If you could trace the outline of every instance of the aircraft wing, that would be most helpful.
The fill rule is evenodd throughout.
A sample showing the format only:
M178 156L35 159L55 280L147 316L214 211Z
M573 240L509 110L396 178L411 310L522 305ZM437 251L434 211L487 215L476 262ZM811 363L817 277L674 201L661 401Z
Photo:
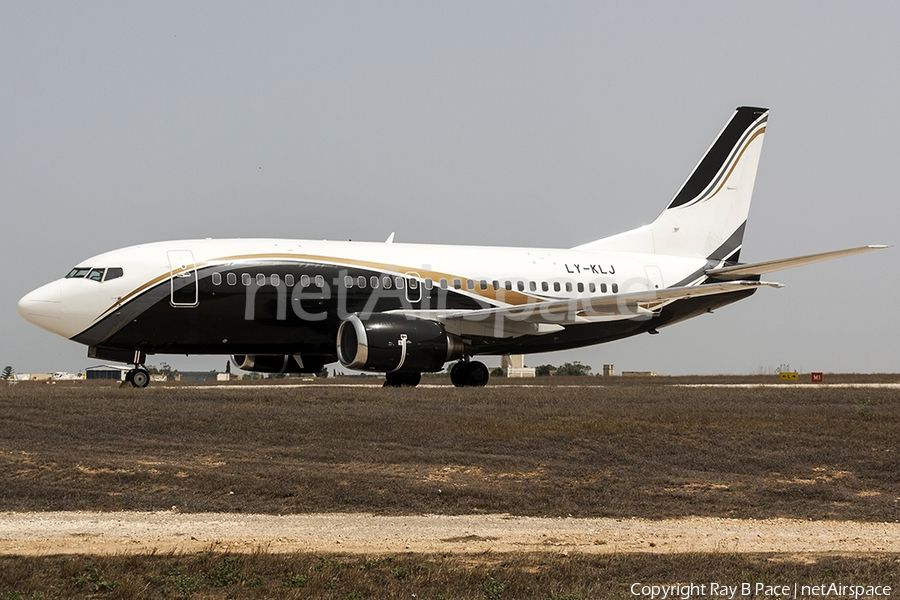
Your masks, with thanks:
M861 247L784 259L756 263L739 265L707 270L705 274L716 279L725 280L739 279L751 276L757 276L780 270L796 267L867 252L874 250L888 248L888 245L870 245Z
M458 311L444 311L428 316L447 324L457 321L472 322L494 320L499 317L515 322L556 325L590 321L592 317L610 317L627 318L653 314L665 304L671 301L757 289L761 287L783 287L778 283L740 280L725 282L591 297L476 310Z

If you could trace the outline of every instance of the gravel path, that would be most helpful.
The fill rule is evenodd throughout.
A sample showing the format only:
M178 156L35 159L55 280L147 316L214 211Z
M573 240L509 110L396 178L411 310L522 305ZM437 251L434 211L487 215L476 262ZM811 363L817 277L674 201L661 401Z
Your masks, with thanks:
M183 514L175 512L128 512L108 513L76 512L18 513L0 513L0 554L117 553L151 551L195 551L212 548L223 551L251 551L260 547L272 552L342 552L376 554L396 552L446 552L465 553L529 551L601 553L624 552L704 552L865 553L900 552L900 523L866 523L783 519L747 520L691 517L683 519L654 521L638 519L564 519L515 517L507 515L386 517L363 514L332 514L279 516L230 514Z

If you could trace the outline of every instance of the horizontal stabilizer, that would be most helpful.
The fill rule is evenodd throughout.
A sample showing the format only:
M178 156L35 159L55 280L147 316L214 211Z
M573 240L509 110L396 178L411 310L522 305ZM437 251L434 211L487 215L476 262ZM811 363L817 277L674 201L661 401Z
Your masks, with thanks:
M708 270L705 272L707 276L722 280L729 280L762 275L777 271L839 258L890 247L886 245L870 245L861 247L791 258L749 264L745 264Z

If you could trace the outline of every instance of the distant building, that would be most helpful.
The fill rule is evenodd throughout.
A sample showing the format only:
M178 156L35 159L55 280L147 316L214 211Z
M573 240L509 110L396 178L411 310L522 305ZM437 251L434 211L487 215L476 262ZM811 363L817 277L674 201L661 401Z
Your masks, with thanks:
M503 355L501 358L501 367L506 377L517 378L536 377L535 368L529 368L524 366L524 355Z
M658 372L651 371L623 371L622 374L623 377L656 377Z
M58 372L54 372L52 376L53 380L81 380L85 378L83 373Z
M85 369L85 379L90 380L107 380L124 381L126 374L133 367L127 366L99 365Z
M218 372L214 371L197 372L189 371L181 371L175 377L175 381L189 382L217 381Z

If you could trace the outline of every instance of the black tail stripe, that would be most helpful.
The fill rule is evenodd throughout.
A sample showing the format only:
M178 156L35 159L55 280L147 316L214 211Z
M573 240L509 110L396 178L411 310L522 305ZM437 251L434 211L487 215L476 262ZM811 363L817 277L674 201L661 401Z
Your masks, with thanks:
M746 226L746 221L744 221L732 234L728 239L709 255L708 260L713 261L721 261L728 257L737 249L741 246Z
M674 208L690 202L706 189L728 159L748 128L754 124L767 109L754 107L739 107L733 117L674 198L668 208Z
M727 258L733 261L737 261L739 256L742 240L746 225L746 220L727 240L708 257L708 265L697 270L681 280L671 285L670 287L679 287L688 285L704 275L705 271L710 268L718 266L721 261Z

